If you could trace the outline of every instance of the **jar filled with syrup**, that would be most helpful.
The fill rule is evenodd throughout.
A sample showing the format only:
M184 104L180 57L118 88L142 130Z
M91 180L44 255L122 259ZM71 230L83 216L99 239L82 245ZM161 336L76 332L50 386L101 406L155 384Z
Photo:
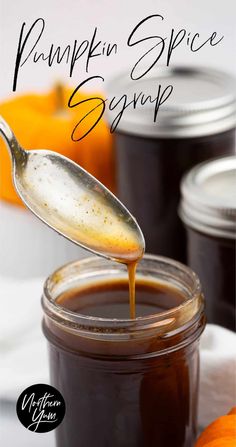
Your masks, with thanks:
M192 169L183 179L181 187L182 193L182 199L180 207L180 215L186 227L188 251L188 263L200 277L206 301L206 311L208 322L224 326L235 331L235 276L236 222L236 156L231 156L210 160L199 165Z
M195 165L210 158L233 154L235 149L236 106L235 79L225 73L207 68L189 68L185 67L169 68L160 67L153 69L139 80L132 80L128 71L110 82L107 87L108 98L127 96L127 102L132 102L125 110L114 133L114 141L117 175L117 195L138 220L144 234L147 251L186 262L186 243L185 232L177 211L180 198L180 182L183 174ZM160 85L163 90L169 86L173 86L173 91L160 106L155 120L153 100L156 96ZM122 101L107 114L109 125L113 125L122 103ZM135 108L132 101L136 93Z
M126 265L96 257L69 264L52 274L46 282L42 302L44 311L43 330L48 340L50 360L51 383L62 393L66 404L66 412L64 420L56 430L57 447L89 447L95 445L99 447L109 446L118 447L154 447L158 445L168 447L192 447L196 436L199 359L199 338L205 326L204 303L200 283L196 275L187 267L172 260L146 254L138 263L136 275L136 318L131 319L129 315L129 289Z

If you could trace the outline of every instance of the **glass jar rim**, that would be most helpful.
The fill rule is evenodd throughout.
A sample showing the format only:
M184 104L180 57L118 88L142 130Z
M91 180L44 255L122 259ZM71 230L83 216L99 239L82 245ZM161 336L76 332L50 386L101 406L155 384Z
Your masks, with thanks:
M47 316L66 326L70 327L72 331L76 330L92 332L99 332L99 328L108 334L115 333L120 336L124 332L134 332L154 329L172 326L173 320L176 320L176 314L182 314L191 315L193 318L187 318L187 321L182 321L182 326L194 319L195 320L203 310L203 300L201 292L201 285L198 276L187 266L169 258L149 254L145 254L139 264L137 271L139 277L139 269L142 265L142 262L155 263L163 267L175 269L179 272L181 277L187 276L192 282L191 291L189 291L189 298L179 305L168 310L151 315L138 317L134 319L123 319L96 317L87 315L83 315L72 311L56 303L56 298L51 296L51 292L52 284L58 284L68 269L74 269L94 265L103 265L107 267L107 274L109 270L115 272L114 267L118 272L118 268L125 272L126 266L97 256L93 256L66 264L58 269L51 275L47 279L44 285L44 290L42 300L43 310ZM157 279L158 283L162 282L158 277Z

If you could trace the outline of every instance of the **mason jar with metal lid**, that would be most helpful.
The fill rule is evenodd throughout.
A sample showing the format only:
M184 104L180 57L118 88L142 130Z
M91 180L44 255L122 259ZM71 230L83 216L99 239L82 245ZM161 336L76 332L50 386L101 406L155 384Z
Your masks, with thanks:
M209 322L219 324L234 330L235 326L235 258L236 236L236 156L231 156L211 160L200 164L191 170L183 179L181 185L182 200L180 207L180 215L187 229L188 253L188 264L199 274L206 299L207 318Z
M160 68L152 70L140 80L132 81L128 72L111 81L107 88L109 100L115 96L116 100L126 93L127 103L133 100L136 92L136 102L126 107L114 134L117 174L117 194L135 216L140 224L145 236L147 251L185 261L186 257L186 244L184 230L178 216L177 210L180 196L179 185L183 174L192 167L200 162L213 157L233 154L235 145L236 105L236 97L235 80L230 75L214 70L199 68ZM174 87L167 100L161 105L154 122L154 102L150 101L149 94L154 100L160 86L164 89L170 85ZM122 100L107 115L110 126L119 112Z

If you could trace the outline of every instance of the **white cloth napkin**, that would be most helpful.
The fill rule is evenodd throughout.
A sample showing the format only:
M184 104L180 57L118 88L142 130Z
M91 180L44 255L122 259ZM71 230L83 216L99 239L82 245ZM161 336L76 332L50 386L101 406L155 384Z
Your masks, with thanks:
M43 335L41 327L42 314L41 303L41 298L44 280L40 278L28 280L17 280L0 277L0 384L0 399L11 399L15 400L24 389L35 383L48 383L49 379L46 341Z
M44 279L18 280L11 280L0 277L0 300L1 304L0 325L0 399L16 400L22 390L35 383L48 383L49 379L46 341L41 329L42 313L40 299L42 292ZM236 334L219 326L207 325L201 339L200 348L200 357L201 361L200 376L199 425L203 428L217 417L227 412L232 406L236 405Z
M199 405L199 415L198 419L200 427L204 428L216 418L227 413L233 406L236 406L236 334L233 332L220 326L207 324L200 343L200 382Z

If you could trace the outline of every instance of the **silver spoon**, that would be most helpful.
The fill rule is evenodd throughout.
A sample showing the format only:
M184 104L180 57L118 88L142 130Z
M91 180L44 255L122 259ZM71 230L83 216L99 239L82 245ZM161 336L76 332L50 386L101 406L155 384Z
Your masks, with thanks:
M13 162L13 180L17 193L28 208L39 218L50 227L73 242L99 255L122 262L129 263L142 257L145 247L144 237L135 219L120 201L101 183L81 167L69 159L55 152L47 150L38 150L26 151L19 144L9 126L0 115L0 131L6 142Z

